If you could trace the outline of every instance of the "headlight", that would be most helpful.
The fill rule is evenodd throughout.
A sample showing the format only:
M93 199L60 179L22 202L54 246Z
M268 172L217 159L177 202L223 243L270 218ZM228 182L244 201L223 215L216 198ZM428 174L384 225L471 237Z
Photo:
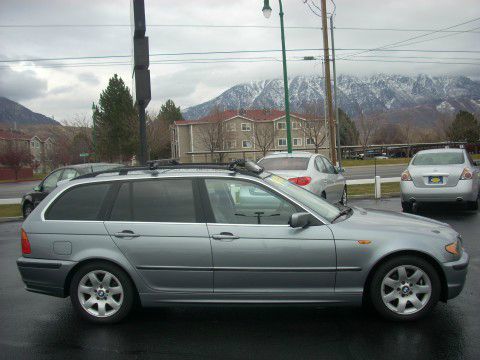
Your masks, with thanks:
M445 250L451 254L459 256L461 253L462 248L459 240L458 240L453 243L449 244L445 246Z

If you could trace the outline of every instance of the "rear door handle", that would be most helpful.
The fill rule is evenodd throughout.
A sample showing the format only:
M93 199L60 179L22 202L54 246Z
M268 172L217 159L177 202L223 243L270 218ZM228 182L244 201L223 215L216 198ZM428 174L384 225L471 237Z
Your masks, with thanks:
M223 232L221 233L212 235L212 238L219 241L232 241L240 238L238 237L240 236L233 235L232 233L228 232Z
M134 233L133 231L129 230L123 230L122 232L118 232L114 233L114 236L118 238L135 238L141 236L139 235Z

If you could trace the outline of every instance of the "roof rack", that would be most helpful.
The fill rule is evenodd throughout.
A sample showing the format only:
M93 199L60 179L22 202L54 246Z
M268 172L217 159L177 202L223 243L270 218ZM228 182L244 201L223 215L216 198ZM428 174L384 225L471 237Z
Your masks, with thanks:
M121 167L100 171L82 175L74 179L92 178L102 174L112 174L117 173L120 175L126 175L131 172L140 171L151 171L153 175L158 175L158 170L192 169L208 169L227 170L236 173L240 173L252 175L258 175L263 172L263 168L252 161L240 159L227 163L202 163L182 164L173 159L163 159L159 160L154 160L147 162L147 166Z

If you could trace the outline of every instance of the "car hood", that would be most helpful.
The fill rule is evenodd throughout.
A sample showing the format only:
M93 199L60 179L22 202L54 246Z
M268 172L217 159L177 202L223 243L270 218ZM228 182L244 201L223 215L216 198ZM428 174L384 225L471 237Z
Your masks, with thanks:
M452 229L449 224L424 217L411 214L398 213L391 211L367 209L352 206L353 212L346 220L330 225L335 234L336 238L352 239L353 237L358 238L369 238L376 234L381 234L382 238L398 237L413 235L421 235L450 238L456 235L456 231Z

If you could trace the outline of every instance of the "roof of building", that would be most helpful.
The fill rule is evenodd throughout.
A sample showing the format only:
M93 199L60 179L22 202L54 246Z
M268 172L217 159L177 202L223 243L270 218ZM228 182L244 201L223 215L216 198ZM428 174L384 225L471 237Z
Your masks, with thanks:
M49 137L42 136L29 134L24 132L25 131L6 129L0 129L0 139L7 140L20 140L29 141L35 137L36 137L42 142L48 141Z
M249 120L257 122L266 122L275 120L285 116L285 111L275 110L252 109L250 110L226 110L222 112L207 115L207 116L194 120L178 120L174 122L177 125L181 125L194 124L216 122L223 121L237 117L242 117ZM291 115L296 117L305 118L305 116L297 113L291 113Z

